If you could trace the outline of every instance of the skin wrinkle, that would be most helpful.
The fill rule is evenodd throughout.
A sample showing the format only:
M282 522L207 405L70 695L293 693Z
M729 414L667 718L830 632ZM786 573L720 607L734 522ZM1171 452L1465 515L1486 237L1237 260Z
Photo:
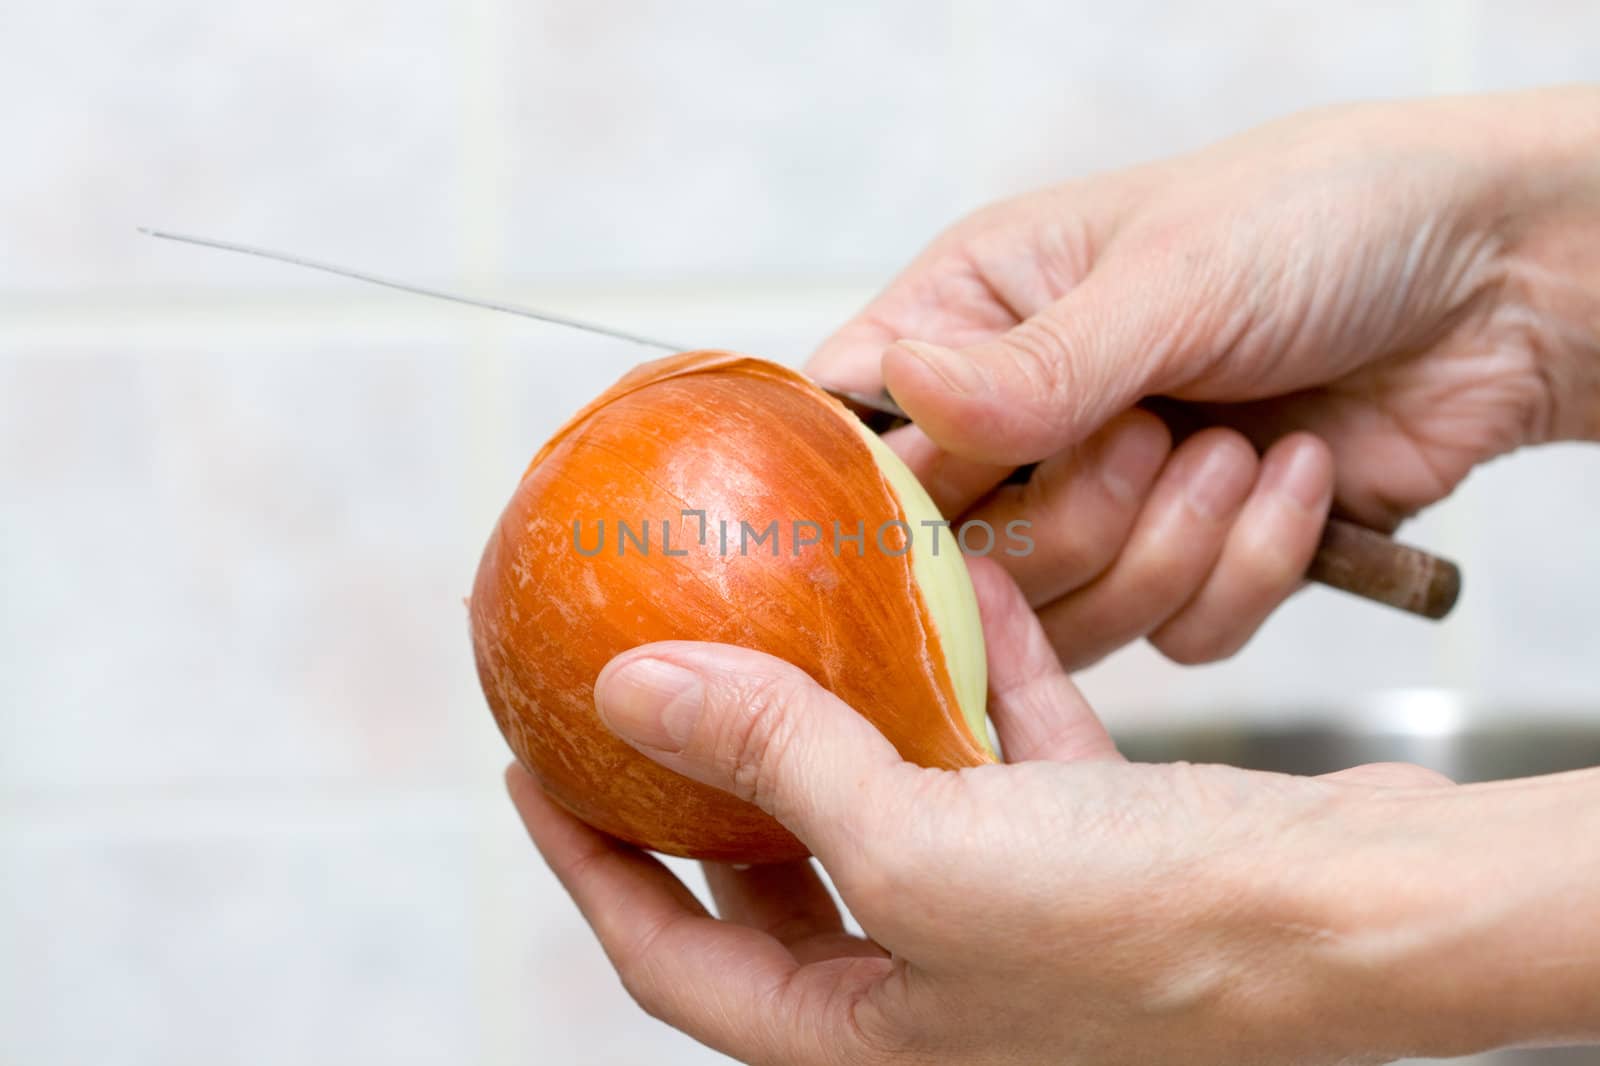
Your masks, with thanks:
M1205 398L1195 390L1198 383L1207 381L1247 343L1253 324L1263 319L1261 311L1262 287L1258 282L1244 285L1240 291L1232 281L1208 279L1205 269L1191 254L1188 269L1165 275L1173 284L1159 295L1165 306L1182 310L1146 325L1160 330L1148 338L1136 338L1147 366L1160 368L1155 376L1167 383L1162 393L1182 398ZM1153 303L1154 293L1145 293L1142 300Z
M636 941L624 949L613 961L625 990L645 1011L660 1020L671 1023L671 1012L659 990L660 982L656 961L662 953L655 949L664 938L696 917L686 913L662 916L641 932Z
M816 1019L800 1032L801 1043L811 1055L803 1061L845 1064L861 1061L856 1053L865 1043L853 1028L851 999L880 977L889 960L879 958L839 958L822 965L839 970L836 980L831 986L824 982L828 974L821 969L808 972L800 968L793 970L774 991L771 1015L775 1017L800 1016ZM773 1060L788 1066L792 1058Z
M993 303L991 291L983 279L974 275L968 256L961 250L947 250L939 253L929 276L915 283L905 298L894 300L899 312L894 321L875 319L884 326L884 344L900 339L923 340L930 336L940 336L940 343L972 343L1015 325L1016 319L1010 311ZM947 320L962 324L955 338L948 336L949 330L941 327Z
M1083 393L1084 385L1073 378L1073 366L1055 357L1058 351L1071 350L1075 345L1067 329L1052 316L1039 316L1019 325L1008 334L1012 358L1011 362L1027 381L1028 402L1015 412L1041 431L1041 436L1049 435L1056 421L1043 412L1055 410L1060 404Z
M1071 305L1057 314L1036 315L1011 332L1010 345L1024 356L1022 369L1035 382L1034 403L1005 409L1012 422L1025 418L1041 440L1060 440L1062 427L1073 429L1065 443L1069 448L1100 427L1085 422L1086 397L1118 393L1117 380L1129 372L1124 364L1113 368L1092 360L1052 359L1051 352L1093 351L1105 345L1101 335L1123 328L1121 323L1106 323L1081 314L1077 320L1061 321L1061 314L1075 314ZM1156 345L1138 355L1138 362L1149 364L1162 359ZM1048 458L1048 453L1029 457L1028 462Z
M1303 311L1285 322L1272 315L1252 315L1248 327L1241 331L1238 341L1216 361L1225 365L1243 359L1264 369L1257 372L1258 379L1274 380L1277 369L1293 355L1310 350L1314 346L1306 339L1325 329L1329 323L1356 321L1365 318L1383 322L1400 318L1399 307L1390 307L1378 314L1359 306L1365 285L1359 274L1329 269L1324 263L1310 260L1311 256L1323 257L1321 251L1306 248L1306 242L1295 242L1290 246L1304 250L1292 259L1289 269L1264 277L1253 270L1254 283L1249 287L1259 306L1277 308L1295 301L1280 296L1279 290L1310 293ZM1412 279L1402 274L1399 284L1377 294L1378 298L1403 303ZM1390 273L1380 263L1372 273L1382 276ZM1390 255L1393 251L1383 247L1378 254ZM1359 247L1362 242L1358 233L1352 241ZM1270 294L1264 300L1259 294L1265 290Z
M1071 211L1060 223L1037 230L1036 262L1048 292L1053 293L1055 299L1059 299L1081 283L1099 257L1101 248L1087 215L1080 211Z
M1272 380L1291 354L1306 348L1305 337L1324 323L1346 317L1338 310L1349 303L1354 280L1342 272L1335 272L1330 285L1320 246L1295 238L1288 232L1267 238L1285 240L1294 251L1286 269L1264 274L1265 264L1255 263L1250 272L1252 283L1247 287L1254 301L1249 322L1241 325L1237 339L1223 351L1219 364L1226 366L1241 358L1263 367L1257 377ZM1296 306L1293 293L1309 292L1308 302L1300 313L1284 321L1279 318L1278 309L1285 305ZM1295 229L1292 221L1277 228Z
M1249 556L1253 566L1241 576L1241 584L1254 593L1269 594L1289 581L1303 576L1307 562L1295 547L1277 538L1257 536L1252 541Z
M994 233L981 233L967 244L966 254L969 266L984 281L996 303L1011 315L1015 324L1026 320L1064 297L1081 282L1096 259L1096 247L1089 226L1081 213L1072 210L1063 222L1040 229L1004 227ZM1019 242L1031 246L1032 254L1019 258L1015 249Z
M1035 313L1026 306L1013 301L1006 292L996 285L990 273L977 259L971 246L963 242L954 253L962 265L954 269L957 273L965 272L979 285L987 298L986 302L1001 309L1015 323L1020 323Z
M804 812L791 805L789 795L780 789L775 789L769 775L784 765L795 743L799 723L795 717L778 713L774 709L794 700L802 700L806 694L791 678L782 680L738 678L717 697L733 708L729 724L712 742L714 750L727 752L725 759L733 767L732 790L738 797L770 811L788 829L803 820Z
M868 1061L898 1064L933 1060L922 1056L917 1042L922 1035L920 1027L900 1022L914 1016L911 1006L915 998L910 989L912 970L903 958L888 960L888 970L876 982L851 991L846 998L846 1019L860 1046L872 1056Z
M1158 459L1163 460L1171 449L1171 435L1165 424L1143 412L1130 412L1108 423L1107 430L1090 439L1086 447L1074 446L1074 450L1086 452L1080 459L1093 470L1095 482L1109 498L1126 509L1133 509L1139 504L1143 490L1160 471L1155 468L1150 469L1142 480L1129 478L1126 471L1114 469L1109 461L1120 438L1135 432L1149 434L1152 430L1158 434Z
M1385 498L1380 505L1390 525L1418 509L1418 504L1412 497L1430 499L1442 494L1457 482L1470 464L1473 451L1489 446L1483 443L1455 445L1442 433L1417 432L1407 414L1393 405L1413 399L1405 389L1394 387L1393 373L1409 373L1413 357L1399 357L1391 364L1397 371L1375 372L1349 381L1330 385L1323 390L1328 396L1344 396L1369 406L1386 418L1389 435L1410 441L1416 460L1426 467L1431 482ZM1484 315L1495 313L1485 309L1495 286L1492 272L1480 266L1473 281L1463 285L1471 290L1448 327L1451 333L1459 334L1471 323L1477 323L1474 328L1483 329ZM1462 457L1455 461L1462 473L1447 472L1432 459L1430 449L1456 450ZM1449 391L1435 389L1434 406L1451 395ZM1473 259L1478 263L1485 263L1487 252L1480 251ZM1522 442L1514 439L1498 446L1509 447ZM1531 369L1523 367L1523 372L1532 375Z
M1377 498L1380 505L1396 525L1416 510L1413 500L1418 497L1435 498L1448 492L1457 481L1444 472L1430 449L1420 445L1438 443L1426 435L1411 429L1406 418L1395 411L1393 402L1387 394L1377 394L1365 397L1376 414L1385 420L1390 431L1396 438L1408 441L1412 446L1412 456L1428 480L1420 488L1414 484L1409 486L1406 495L1379 493Z
M1595 439L1598 435L1592 414L1585 418L1584 403L1592 407L1600 372L1600 332L1590 339L1588 353L1583 353L1583 334L1560 318L1542 311L1534 294L1553 291L1565 281L1534 263L1514 255L1504 262L1501 287L1517 297L1503 301L1496 317L1507 330L1519 334L1532 354L1533 370L1542 386L1536 403L1530 409L1524 435L1526 442L1537 443L1565 439ZM1576 395L1580 403L1576 417L1568 414L1559 400ZM1577 358L1561 359L1556 355L1569 344L1579 353Z
M1083 758L1093 754L1110 757L1098 751L1101 738L1097 722L1087 722L1079 718L1068 718L1058 722L1029 746L1037 753L1033 758L1065 759ZM1011 687L1002 698L1020 719L1027 717L1030 705L1043 709L1050 702L1076 695L1061 692L1056 678L1041 676Z

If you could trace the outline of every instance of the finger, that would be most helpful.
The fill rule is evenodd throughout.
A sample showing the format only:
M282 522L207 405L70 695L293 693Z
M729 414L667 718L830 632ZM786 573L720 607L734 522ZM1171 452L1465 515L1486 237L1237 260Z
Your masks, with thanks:
M883 357L884 383L900 405L943 449L982 462L1016 465L1039 460L1072 445L1145 396L1161 393L1182 382L1181 367L1193 375L1205 362L1178 357L1209 348L1229 321L1221 311L1204 304L1198 313L1187 281L1109 265L1097 269L1059 300L997 338L958 350L911 335L888 348ZM1170 319L1182 315L1181 329L1175 329Z
M1341 515L1380 532L1392 533L1402 522L1432 502L1448 496L1468 467L1448 471L1429 459L1430 452L1373 407L1370 395L1360 390L1315 389L1254 403L1191 404L1198 415L1236 427L1263 447L1293 432L1308 432L1327 443L1334 457L1336 502ZM1381 477L1372 477L1374 470L1381 471Z
M720 917L766 933L785 945L801 964L846 956L884 957L885 953L873 943L847 933L837 905L809 860L798 860L793 862L747 866L707 862L702 865Z
M1107 731L1064 671L1039 622L1017 585L994 560L974 557L969 563L989 653L989 710L1008 762L1119 757Z
M1178 447L1158 478L1127 541L1114 563L1092 583L1041 610L1040 618L1067 670L1080 669L1119 647L1149 633L1178 612L1199 590L1221 553L1228 532L1254 483L1258 462L1254 449L1233 430L1210 428L1191 437Z
M1308 434L1297 434L1275 443L1263 458L1256 485L1228 535L1220 557L1195 598L1148 636L1151 643L1168 657L1180 663L1193 664L1228 658L1242 648L1274 608L1301 587L1324 528L1333 492L1333 462L1326 444Z
M748 865L708 862L702 865L720 917L765 932L784 944L820 933L843 932L844 926L839 911L823 882L808 859L774 864Z
M794 957L776 939L756 930L710 918L688 890L659 861L590 828L552 802L520 765L507 770L507 786L531 838L589 923L629 993L650 1014L743 1061L787 1060L797 1042L782 1013L774 1009L800 968Z
M670 769L732 793L763 808L806 844L836 876L860 862L868 847L868 824L889 775L905 765L892 745L863 718L792 665L771 656L744 648L678 641L647 645L619 655L601 673L595 684L596 706L605 724L636 749Z
M1349 768L1320 776L1324 780L1386 788L1417 788L1446 786L1456 784L1447 775L1419 765L1404 763L1372 763Z
M1113 419L1104 429L1075 448L1040 465L1026 484L1002 486L966 518L986 521L993 529L1010 530L1014 522L1022 522L1033 547L1026 554L997 556L1025 592L1028 602L1036 606L1050 602L1092 581L1116 558L1170 449L1170 434L1159 418L1137 408Z

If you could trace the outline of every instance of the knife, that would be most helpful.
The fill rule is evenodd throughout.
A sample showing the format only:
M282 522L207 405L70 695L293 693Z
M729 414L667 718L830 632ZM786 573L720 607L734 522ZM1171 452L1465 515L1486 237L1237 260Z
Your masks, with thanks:
M1459 598L1462 577L1457 564L1346 519L1329 517L1305 579L1432 620L1445 618ZM141 227L140 232L153 237L254 256L428 297L516 315L674 353L690 348L565 316L408 283L299 256L233 242ZM871 395L824 386L820 386L858 416L875 432L882 433L912 420L886 395ZM1190 412L1173 401L1158 399L1145 404L1166 420L1177 440L1201 427ZM1013 483L1026 481L1035 464L1019 468L1006 480Z

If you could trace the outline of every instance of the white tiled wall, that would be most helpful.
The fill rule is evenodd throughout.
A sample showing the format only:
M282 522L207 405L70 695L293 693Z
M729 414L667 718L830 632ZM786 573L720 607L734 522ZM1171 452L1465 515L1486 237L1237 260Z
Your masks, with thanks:
M978 203L1040 182L1188 148L1262 118L1321 101L1594 78L1600 66L1600 8L1586 1L1279 4L920 2L713 5L621 0L360 0L146 4L34 0L0 15L0 874L0 1063L288 1062L690 1063L713 1057L631 1009L581 923L522 838L498 789L504 751L475 690L461 604L482 538L531 451L573 409L644 354L624 346L138 237L135 225L164 225L261 242L435 283L470 285L688 342L733 346L796 361L941 225ZM1301 595L1236 662L1183 672L1133 648L1083 679L1109 718L1318 701L1401 684L1469 685L1516 701L1593 696L1600 569L1593 550L1600 454L1569 448L1497 462L1408 534L1465 562L1468 598L1448 624L1434 628L1317 590Z

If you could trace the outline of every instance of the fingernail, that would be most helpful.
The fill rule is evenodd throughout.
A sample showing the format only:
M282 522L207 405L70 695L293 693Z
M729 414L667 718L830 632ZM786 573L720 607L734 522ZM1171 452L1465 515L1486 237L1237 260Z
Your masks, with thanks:
M1274 455L1262 473L1263 487L1305 511L1321 510L1328 494L1327 459L1323 449L1309 440L1302 440L1288 450L1288 455Z
M1250 489L1256 472L1254 463L1247 460L1242 447L1215 445L1208 450L1197 470L1188 478L1185 493L1190 506L1198 515L1215 521L1232 513L1243 501Z
M1108 491L1118 500L1129 502L1139 499L1153 479L1167 453L1168 435L1161 425L1152 419L1137 417L1115 428L1107 441L1101 464L1101 478Z
M901 340L892 346L905 351L922 363L952 391L965 394L979 394L987 389L987 379L977 364L952 349L917 341Z
M614 733L641 745L665 751L681 751L700 714L704 685L696 672L659 659L639 658L603 672L596 686L596 706L602 720Z

